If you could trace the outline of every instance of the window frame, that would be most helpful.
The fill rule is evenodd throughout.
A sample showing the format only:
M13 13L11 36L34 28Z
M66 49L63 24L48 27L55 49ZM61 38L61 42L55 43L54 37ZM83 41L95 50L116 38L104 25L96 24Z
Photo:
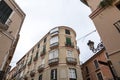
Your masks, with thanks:
M39 75L39 80L42 80L42 74Z
M59 54L59 53L58 49L56 49L49 52L49 61L51 59L58 58Z
M70 30L66 29L65 30L65 34L71 35L70 34Z
M13 11L11 7L10 9L10 6L3 0L1 1L0 2L0 12L1 10L0 17L1 15L0 19L0 22L3 24L5 24L9 18ZM1 6L1 4L2 4L2 5ZM3 8L4 8L4 9L3 10Z
M95 69L99 69L99 65L98 60L95 59L93 62L95 67Z
M69 68L68 75L69 73L69 80L77 80L77 72L75 68ZM72 69L74 72L74 74L71 74ZM71 78L71 76L72 76L72 77ZM73 78L73 76L74 76L74 77Z
M97 79L100 80L104 80L103 77L102 73L101 72L97 72L99 73L96 73ZM97 75L100 74L100 75L102 78L102 79Z
M54 44L59 42L59 37L57 36L53 36L55 37L51 37L50 40L50 45ZM54 39L55 39L55 40L54 41Z
M89 74L89 69L87 65L85 68L86 73Z
M57 80L57 69L52 69L51 72L50 79L53 80Z

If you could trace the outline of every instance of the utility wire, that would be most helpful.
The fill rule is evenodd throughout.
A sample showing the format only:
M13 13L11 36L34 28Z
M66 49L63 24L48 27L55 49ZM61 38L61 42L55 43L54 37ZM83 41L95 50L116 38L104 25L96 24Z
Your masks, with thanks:
M89 33L78 39L76 40L78 41L85 38L91 34L97 31L95 30L93 30L93 31Z

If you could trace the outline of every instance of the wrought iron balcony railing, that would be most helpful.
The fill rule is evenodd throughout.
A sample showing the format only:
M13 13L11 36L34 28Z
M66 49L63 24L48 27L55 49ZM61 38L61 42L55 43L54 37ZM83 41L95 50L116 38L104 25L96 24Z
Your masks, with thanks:
M57 41L56 43L50 44L50 48L53 49L57 47L58 47L59 43Z
M35 76L35 70L33 70L30 72L30 76L33 77Z
M72 57L67 57L66 60L67 63L70 64L76 65L77 63L77 59Z
M59 58L54 58L49 60L48 59L48 64L51 66L57 65L59 61Z
M39 73L43 71L45 67L45 64L40 64L42 65L38 66L38 71Z
M68 43L66 41L65 46L68 47L74 48L74 44L72 42Z

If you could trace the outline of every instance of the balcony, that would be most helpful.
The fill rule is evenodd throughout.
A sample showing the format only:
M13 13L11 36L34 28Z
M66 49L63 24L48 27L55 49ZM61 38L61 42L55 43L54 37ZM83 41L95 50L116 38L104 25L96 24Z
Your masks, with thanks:
M33 77L35 76L35 70L33 70L30 72L30 76Z
M8 28L9 26L5 24L2 24L0 21L0 30L3 31L1 30L5 31L9 29Z
M57 31L50 33L51 37L58 35L59 32Z
M38 71L39 73L43 71L45 67L45 64L40 64L42 65L38 66Z
M74 44L70 42L71 43L67 43L66 41L65 46L68 47L74 48Z
M54 49L54 48L58 47L59 43L57 41L56 43L50 44L50 49Z
M48 64L51 66L57 65L59 61L59 58L54 58L49 60L48 59Z
M50 35L53 36L58 35L59 31L59 28L57 26L55 29L54 27L51 31L50 29Z
M66 61L68 64L76 65L77 63L77 59L72 57L68 57L67 56Z

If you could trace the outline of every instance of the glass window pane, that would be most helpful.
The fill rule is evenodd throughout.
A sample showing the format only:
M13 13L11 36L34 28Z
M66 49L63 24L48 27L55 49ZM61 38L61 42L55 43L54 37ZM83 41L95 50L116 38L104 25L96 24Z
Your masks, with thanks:
M52 37L50 40L50 44L52 44L58 42L58 36L54 36L56 37Z

